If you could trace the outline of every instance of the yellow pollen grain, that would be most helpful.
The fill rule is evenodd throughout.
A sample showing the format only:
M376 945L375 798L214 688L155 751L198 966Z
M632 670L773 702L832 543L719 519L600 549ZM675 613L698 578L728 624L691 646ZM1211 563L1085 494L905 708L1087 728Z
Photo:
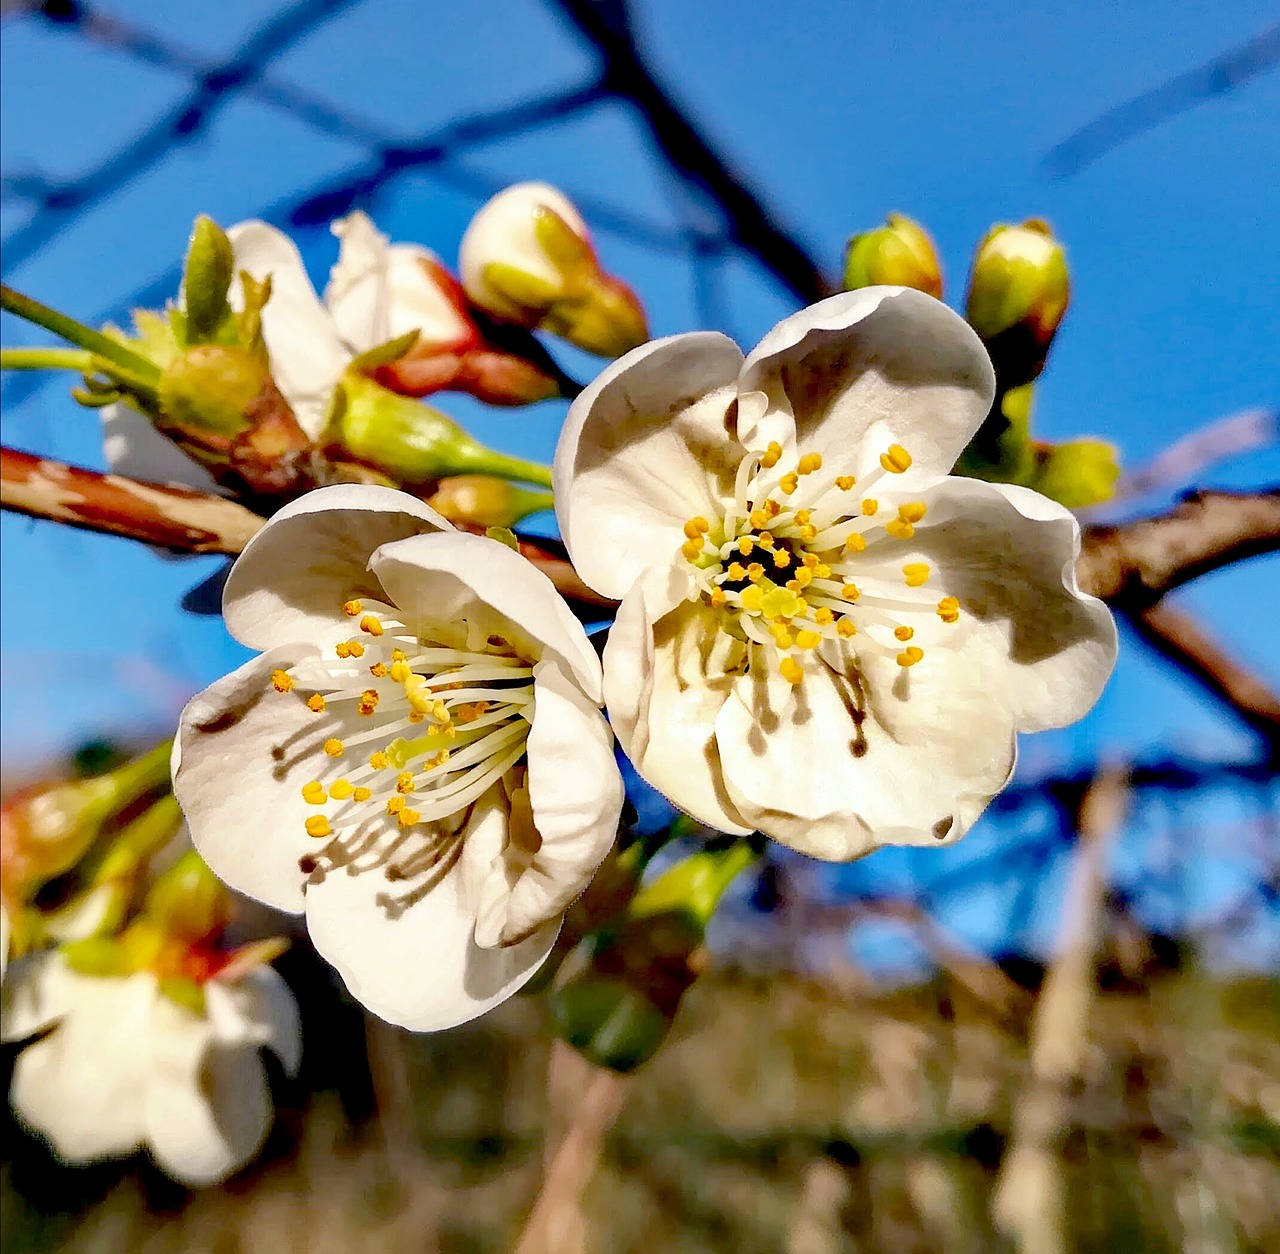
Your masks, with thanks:
M369 765L372 769L379 770L387 770L390 764L389 758L386 752L379 750L372 753L369 759Z
M308 805L323 805L328 798L323 784L318 781L311 781L303 786L301 791L303 799Z
M737 541L737 548L739 553L744 556L750 555L755 545L754 537L748 536L742 536Z
M903 567L903 572L907 586L912 587L919 587L926 583L930 574L930 567L925 563L909 563Z
M813 452L801 456L797 465L797 472L801 475L810 474L820 469L823 463L821 453Z
M861 504L861 512L863 516L870 517L875 515L879 509L879 501L874 498L865 498Z
M364 802L369 800L372 795L372 790L366 786L356 786L353 791L352 798L355 802Z
M807 650L816 648L821 642L822 638L820 633L809 630L802 630L797 633L795 638L796 646L801 649Z
M727 569L727 576L730 580L737 581L745 579L746 575L746 571L742 564L735 561L730 564Z
M398 773L396 786L398 793L409 793L413 791L415 777L413 772L405 770Z
M381 637L384 633L384 629L380 620L376 617L372 615L365 615L360 620L359 626L361 630L375 637Z
M902 625L895 628L894 632L895 638L899 641L904 643L910 641L914 635L914 629L909 626Z
M836 477L835 484L840 491L849 491L856 485L856 477L852 475L842 475Z
M849 638L855 635L857 631L856 625L847 617L842 617L835 627L840 637Z
M773 552L773 562L775 566L780 569L786 569L791 563L791 555L786 549L778 549Z
M421 821L421 817L420 813L410 808L405 808L398 814L398 823L401 828L407 828Z
M712 589L709 599L711 604L716 607L722 606L727 602L727 597L723 589L718 586Z
M749 563L746 569L747 578L753 582L759 582L764 576L764 566L760 563Z
M786 495L791 495L798 489L799 478L797 472L790 472L783 476L779 483L779 490Z
M317 693L308 698L306 703L308 708L314 713L321 713L325 711L326 707L326 703L323 696Z
M296 681L285 671L281 669L277 669L272 672L271 678L274 689L280 693L286 693L290 691L294 688Z
M853 602L857 600L861 594L860 590L855 583L847 583L842 586L841 593L842 600Z
M362 614L363 610L363 604L361 600L357 599L351 599L344 603L343 608L343 613L349 617L356 617Z
M371 675L377 678L382 678L388 676L388 669L385 663L381 662L377 662L369 667Z
M804 673L800 665L791 657L782 658L779 668L783 678L793 685L798 685L803 681Z
M899 518L892 520L885 524L885 529L888 534L900 540L909 540L914 537L915 529L913 525Z
M944 623L953 623L958 620L960 607L958 599L948 595L939 601L936 612Z
M880 463L883 469L889 473L902 474L912 465L912 458L909 452L900 444L893 444L880 458Z
M305 829L308 835L314 838L323 838L331 835L332 831L328 819L320 814L306 818Z
M781 458L783 450L778 442L770 442L761 458L761 466L766 469L770 469L776 465Z
M744 610L754 613L761 612L765 592L755 583L739 592L739 604Z
M415 709L410 711L407 717L410 723L419 724L425 721L426 715L423 711Z
M389 798L386 803L386 813L393 815L399 814L405 807L407 803L405 797L399 793Z
M815 612L814 619L815 623L822 626L833 624L835 616L832 610L827 607L821 607Z
M852 532L846 538L844 545L846 551L853 552L861 552L865 550L867 541L864 536L859 532Z
M922 649L916 646L911 646L897 654L896 660L899 666L906 668L913 666L923 659L924 653Z
M324 742L323 747L325 754L331 757L336 757L341 756L344 751L344 747L343 743L340 739L331 737Z
M341 801L349 799L354 793L354 787L349 780L343 778L335 781L330 787L329 793L332 799Z

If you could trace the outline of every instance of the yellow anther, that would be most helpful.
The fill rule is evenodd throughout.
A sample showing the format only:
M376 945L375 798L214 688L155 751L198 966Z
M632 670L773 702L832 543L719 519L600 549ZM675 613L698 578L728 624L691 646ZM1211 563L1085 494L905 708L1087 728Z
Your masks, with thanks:
M930 575L930 567L925 563L909 563L903 567L903 572L907 586L912 587L919 587L926 583Z
M802 542L809 543L815 539L818 533L817 528L810 524L805 524L799 528L799 532Z
M376 616L370 615L365 615L360 620L359 626L361 630L373 636L378 637L384 635L384 629L382 623Z
M372 753L369 758L369 766L376 770L384 770L388 768L390 764L388 754L384 751L379 750Z
M681 554L688 561L692 562L696 560L701 553L703 546L703 541L701 537L696 538L698 539L688 540L681 546Z
M741 608L749 612L756 613L761 611L765 594L763 589L756 584L752 584L742 590L739 594L739 603Z
M750 555L755 545L755 541L754 537L748 536L742 536L737 541L737 548L739 553L744 556Z
M794 639L790 632L781 628L774 632L775 643L778 649L783 651L790 650L794 645Z
M391 815L399 814L405 807L407 803L405 797L399 793L390 797L386 803L386 812Z
M361 600L357 599L352 599L345 602L343 606L343 613L350 617L356 617L362 614L363 610L363 604Z
M393 648L391 656L393 663L398 662L407 662L407 655L405 651L399 648Z
M696 539L710 530L710 523L704 518L700 516L691 519L684 524L684 535L691 540Z
M336 757L341 756L344 751L344 747L343 743L340 739L331 737L324 742L323 747L325 754L331 757Z
M911 646L898 654L896 659L899 666L906 668L914 665L923 659L924 653L922 649L916 646Z
M797 490L799 479L797 472L789 472L783 476L779 483L779 490L786 495L791 495Z
M814 554L810 552L805 552L800 555L800 559L803 565L808 569L812 570L818 565L819 561L818 557Z
M904 643L910 641L914 635L914 629L909 626L901 625L894 629L895 638L899 641Z
M822 465L821 453L813 452L801 456L797 464L797 474L802 475L807 475L820 469Z
M939 601L936 612L944 623L953 623L958 620L960 607L958 599L952 596L946 596Z
M311 805L323 805L328 798L323 784L318 781L311 781L303 786L301 791L304 801Z
M277 692L286 693L290 691L294 688L296 681L285 671L281 669L277 669L272 672L271 678L273 687Z
M852 475L842 475L836 477L835 484L840 491L849 491L856 485L856 478Z
M848 638L854 636L857 632L856 626L848 617L842 617L836 625L836 630L841 637Z
M749 563L746 569L747 578L753 582L759 582L764 576L764 566L759 563Z
M822 637L818 632L807 630L800 630L795 637L796 646L801 649L805 650L814 649L821 643Z
M776 465L781 458L782 454L782 447L776 442L770 442L761 458L761 466L765 469L770 469Z
M323 838L331 835L332 831L328 819L320 814L306 818L305 823L305 829L308 835L315 838Z
M781 503L769 497L764 503L764 507L767 513L770 518L775 518L781 513L782 507Z
M385 663L381 662L377 662L369 667L370 674L377 678L382 678L388 676L388 669Z
M403 661L393 661L389 674L392 680L397 683L404 684L411 676L412 672L407 663Z
M407 828L421 821L421 817L420 813L410 808L405 808L398 814L398 823L401 828Z
M380 697L377 690L372 688L363 690L360 700L362 704L365 703L375 706L378 704Z
M821 607L815 612L814 621L819 625L829 625L833 623L835 617L833 611L827 607Z
M861 552L865 550L867 544L865 537L859 532L852 532L846 538L844 545L845 549L850 552Z
M762 598L761 609L765 616L772 620L780 618L785 619L792 617L798 612L800 602L798 597L789 589L776 587L769 590Z
M863 516L870 517L875 515L879 509L879 501L874 498L865 498L861 504L861 512Z
M910 502L899 505L898 510L898 517L905 522L915 524L921 522L926 515L927 507L926 502Z
M854 583L847 583L842 586L841 592L841 596L843 600L851 602L857 601L861 594L860 590Z
M797 597L796 604L795 616L802 618L806 616L809 609L809 603L802 597Z
M757 508L752 510L749 516L749 523L754 530L758 531L768 526L770 516L764 508Z
M712 589L709 599L712 606L720 607L726 604L727 597L723 589L718 586Z
M307 707L314 713L323 713L326 709L326 703L323 696L317 693L308 698L306 703Z
M740 581L746 578L746 571L742 564L735 562L730 563L727 569L727 576L729 580L736 581Z
M447 748L441 750L425 763L425 768L429 770L438 768L444 765L449 761L450 756L450 752Z
M771 551L774 549L775 541L773 535L768 531L762 531L757 538L758 543L765 549Z
M880 458L880 463L883 469L888 472L898 474L904 473L912 464L912 458L908 451L899 444L893 444Z
M409 793L413 791L415 777L414 772L406 770L398 773L396 787L398 793Z
M832 572L829 566L824 563L819 562L815 566L811 567L814 577L818 579L824 579L829 578Z
M370 799L372 795L372 790L366 786L356 786L353 791L352 798L355 802L364 802Z
M772 559L775 566L779 569L785 569L790 565L792 560L790 552L784 549L778 549L773 552Z
M343 778L337 780L330 786L329 793L332 799L341 801L349 799L354 794L354 787L349 780Z
M804 673L800 665L791 657L782 658L779 669L784 679L793 685L798 685L803 681Z
M335 652L338 658L343 659L349 658L351 655L349 644L345 642L340 642L335 647Z
M900 518L896 518L885 524L885 529L888 534L900 540L909 540L914 537L915 529L911 523L904 521Z
M412 709L407 716L409 723L419 724L425 721L426 717L426 713L419 709Z
M440 723L448 723L452 717L445 701L441 699L437 699L432 706L432 716Z
M357 640L352 640L347 642L347 646L350 656L357 658L363 657L365 653L365 647L361 641Z
M795 580L799 585L801 589L808 586L812 581L814 577L813 571L803 566L796 570Z

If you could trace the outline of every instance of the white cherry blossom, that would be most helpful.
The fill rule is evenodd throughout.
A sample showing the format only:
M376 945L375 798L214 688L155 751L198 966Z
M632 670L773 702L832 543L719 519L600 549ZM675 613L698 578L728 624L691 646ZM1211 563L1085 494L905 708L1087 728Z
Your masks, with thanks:
M995 378L980 340L959 316L920 291L874 287L832 297L783 320L748 357L722 334L689 334L649 343L612 364L573 404L557 451L554 488L561 529L578 572L592 588L623 601L604 653L606 703L617 738L644 777L695 818L731 833L756 829L816 857L846 861L886 843L937 845L959 839L1012 774L1018 733L1069 724L1093 706L1115 662L1116 632L1107 607L1076 587L1079 526L1068 511L1033 492L947 474L992 404Z
M582 890L614 840L623 794L602 701L600 663L582 628L545 575L500 542L459 532L415 497L389 489L345 485L313 492L286 507L253 539L230 573L223 606L231 634L262 654L193 699L183 714L174 753L174 786L198 851L230 886L282 910L304 913L315 946L368 1008L415 1031L444 1028L479 1015L514 992L535 973L555 939L563 911Z

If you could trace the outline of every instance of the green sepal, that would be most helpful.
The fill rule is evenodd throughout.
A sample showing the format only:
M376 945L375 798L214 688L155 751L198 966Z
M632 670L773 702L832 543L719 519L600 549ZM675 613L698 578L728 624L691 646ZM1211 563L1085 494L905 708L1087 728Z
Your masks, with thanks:
M234 256L231 244L223 229L206 215L199 215L193 227L184 266L184 297L187 344L212 342L231 314L228 295L233 274Z
M667 1017L645 994L618 977L594 976L572 981L552 994L550 1001L555 1033L596 1065L623 1073L633 1071L652 1057L664 1041L670 1025Z
M519 543L515 533L508 528L492 526L485 529L485 535L489 538L504 545L514 551L519 552Z
M568 275L585 268L594 268L594 259L590 248L586 242L558 212L546 205L538 205L534 211L533 218L535 239L555 268L562 273Z
M1028 486L1070 509L1081 509L1112 499L1121 471L1115 446L1102 440L1085 438L1039 449L1037 468Z
M96 936L69 942L61 947L60 952L68 967L80 974L92 976L123 977L133 973L135 969L132 958L122 943L112 937Z
M204 987L188 977L163 977L158 980L158 991L171 1001L201 1017L206 1016L206 997Z
M483 281L506 300L518 307L530 310L544 310L561 296L564 284L552 282L529 273L511 264L494 261L483 266Z
M349 364L349 368L364 373L370 373L379 367L390 364L400 359L414 347L421 333L415 329L384 343L375 346L354 357Z

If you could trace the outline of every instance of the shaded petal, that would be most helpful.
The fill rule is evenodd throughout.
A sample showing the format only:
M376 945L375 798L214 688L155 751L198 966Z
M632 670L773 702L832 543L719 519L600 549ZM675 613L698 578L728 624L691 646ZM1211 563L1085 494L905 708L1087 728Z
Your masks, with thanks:
M128 405L118 403L104 407L101 413L105 457L112 472L145 482L182 484L205 492L223 494L218 483L206 468L182 451L175 442L157 430L149 418Z
M879 455L895 442L907 447L920 471L945 475L988 413L994 394L994 371L980 339L960 316L932 297L911 289L872 287L830 297L794 314L776 326L748 357L742 369L739 435L746 447L762 452L771 440L802 452L818 451L830 467L861 476L878 464Z
M151 1041L151 1068L145 1106L146 1138L153 1155L166 1174L193 1188L221 1182L256 1153L265 1139L271 1120L271 1104L262 1063L254 1048L223 1049L214 1045L209 1022L162 996L156 1000ZM211 985L206 990L211 1017L225 990Z
M307 889L307 923L316 950L336 968L353 996L379 1017L414 1031L442 1030L476 1018L509 997L531 978L550 951L559 929L558 920L517 945L495 949L479 947L474 938L476 911L459 866L452 867L424 898L393 918L377 897L390 889L405 892L404 884L392 885L377 872L350 875L338 869ZM497 786L476 804L464 840L464 858L472 842L489 857L505 843L506 813Z
M75 1004L78 977L68 969L63 961L51 952L43 952L17 959L7 973L0 1001L3 1011L0 1015L0 1039L7 1043L24 1039L43 1031L69 1012Z
M214 872L236 890L285 912L301 913L304 903L299 857L315 852L316 844L303 827L310 810L301 798L301 786L313 778L316 760L324 761L320 745L333 731L330 715L314 715L295 694L279 694L272 688L271 673L319 653L308 646L284 646L253 659L194 697L182 712L173 755L173 790L186 818L193 844Z
M725 658L717 651L718 641L726 641L710 608L684 599L693 585L690 573L676 566L648 570L624 598L604 651L605 701L617 738L641 777L702 823L727 833L744 834L752 829L725 793L714 742L714 722L732 687Z
M579 574L593 589L620 599L646 567L670 561L684 543L683 524L695 516L717 517L723 500L731 496L742 451L729 431L742 353L732 341L719 333L694 333L653 341L629 352L602 372L571 406L556 450L553 479L560 530Z
M383 591L367 571L371 555L382 544L436 529L452 531L451 524L420 499L394 489L367 485L339 485L312 491L282 508L250 541L229 574L222 599L228 631L246 646L260 650L297 640L328 644L351 634L352 624L343 618L341 608L346 599L363 595L381 598Z
M340 334L354 353L360 353L417 329L426 343L441 345L467 338L472 329L433 277L436 269L443 267L436 256L427 249L410 245L390 245L365 214L358 211L334 223L331 228L341 241L338 259L325 292L325 300Z
M331 317L314 290L297 247L288 236L264 222L253 220L231 226L226 233L232 244L236 272L245 271L258 280L271 276L273 292L262 313L262 332L270 357L273 377L309 437L318 438L324 427L334 386L350 359ZM243 296L238 279L232 287L232 302L242 308Z
M232 984L213 982L206 986L210 1024L216 1042L225 1046L248 1044L269 1048L276 1054L287 1075L296 1074L301 1060L302 1043L299 1010L289 986L274 968L263 965L250 970Z
M74 1164L132 1153L143 1145L146 1135L144 1112L150 1073L151 1012L157 996L154 977L143 973L125 979L67 974L74 983L74 1003L59 1025L46 1036L28 1046L17 1057L10 1094L11 1104L23 1122L45 1137L62 1160Z
M843 678L823 664L809 666L803 683L793 688L777 675L741 677L716 722L716 740L727 789L746 821L780 842L812 856L835 861L853 860L884 844L940 845L958 840L1007 781L1014 763L1014 739L1009 721L990 716L989 701L979 683L937 684L929 695L945 700L915 701L928 715L931 733L922 743L904 744L876 719L876 706L868 702L858 683ZM912 668L908 678L918 686L925 667L942 665L947 656L939 651ZM889 658L886 664L906 678L907 673Z
M540 662L534 667L536 711L527 743L528 785L535 826L542 841L531 857L510 858L506 848L491 865L476 926L476 942L484 946L511 944L561 916L570 903L580 895L615 841L624 797L622 778L613 755L613 736L600 711L553 662Z
M504 621L495 625L523 656L536 660L548 655L557 660L596 704L602 700L600 662L584 630L550 580L522 556L498 541L453 530L382 545L373 556L369 567L410 623L457 625L480 601Z

